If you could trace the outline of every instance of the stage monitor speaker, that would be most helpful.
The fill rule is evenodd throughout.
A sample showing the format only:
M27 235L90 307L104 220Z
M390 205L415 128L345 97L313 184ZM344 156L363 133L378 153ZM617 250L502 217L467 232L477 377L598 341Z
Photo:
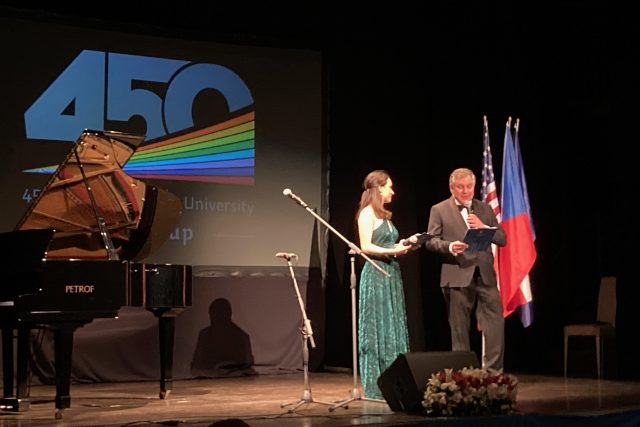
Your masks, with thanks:
M378 378L377 383L386 401L391 409L396 412L404 411L408 413L421 411L427 381L433 374L446 368L459 369L466 367L479 367L478 359L475 352L457 351L441 352L409 352L401 354L394 361Z

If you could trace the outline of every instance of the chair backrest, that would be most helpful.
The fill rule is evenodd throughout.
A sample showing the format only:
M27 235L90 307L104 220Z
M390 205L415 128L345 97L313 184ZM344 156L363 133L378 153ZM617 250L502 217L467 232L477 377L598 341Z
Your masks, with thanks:
M614 326L615 326L616 314L616 277L605 276L601 278L598 301L597 318L598 322L607 322Z

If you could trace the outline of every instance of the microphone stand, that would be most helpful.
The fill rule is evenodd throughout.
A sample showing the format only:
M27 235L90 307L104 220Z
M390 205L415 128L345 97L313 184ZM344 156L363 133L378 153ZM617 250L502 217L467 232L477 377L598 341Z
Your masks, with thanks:
M281 408L293 405L288 411L288 413L294 413L297 408L304 404L317 403L329 406L333 404L329 402L319 401L313 399L311 389L309 382L308 368L309 354L308 344L310 343L312 348L315 348L315 343L313 337L313 332L311 327L311 323L307 316L301 296L291 261L291 258L296 254L279 253L275 256L280 256L286 259L293 282L296 295L302 315L303 320L303 324L301 328L302 338L303 365L304 381L304 390L301 398L297 401L281 404Z
M352 313L352 327L353 385L349 398L331 405L328 411L332 411L339 407L343 406L347 409L349 403L355 400L363 400L387 404L386 401L377 399L363 398L358 388L358 377L357 330L356 295L355 253L360 255L375 268L389 278L390 274L380 267L357 246L351 242L323 219L301 199L292 193L289 189L284 189L283 194L291 198L313 216L321 223L347 244L350 249L351 270L350 281Z
M371 260L358 246L351 242L347 239L333 227L322 218L301 199L297 196L292 193L289 189L285 189L283 192L284 195L289 197L301 206L321 223L330 230L338 237L346 243L353 252L363 257L367 261L375 268L381 273L387 277L391 275Z
M352 339L353 387L350 393L350 397L331 406L328 411L332 411L339 407L348 408L348 404L354 401L358 400L382 403L386 403L385 400L376 399L363 397L358 387L358 362L357 339L357 324L356 301L356 286L355 261L355 251L351 250L349 251L350 259L350 279L351 301Z

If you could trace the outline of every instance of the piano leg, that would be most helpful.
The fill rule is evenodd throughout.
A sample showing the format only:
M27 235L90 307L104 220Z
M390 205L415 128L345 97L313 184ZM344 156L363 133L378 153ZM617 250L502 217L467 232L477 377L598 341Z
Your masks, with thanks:
M17 371L16 396L19 405L24 402L26 403L26 408L17 410L29 410L29 399L30 391L28 381L30 372L31 354L31 327L18 327L17 354L18 362L16 367Z
M173 363L174 340L175 332L175 317L183 311L183 308L147 308L158 318L159 324L160 367L161 371L160 384L160 391L159 395L160 399L167 399L172 391Z
M72 361L73 339L73 335L76 329L86 323L71 322L69 323L62 323L53 328L54 338L54 352L56 372L56 376L55 419L62 419L64 409L69 408L71 403L70 388L70 381Z
M0 405L7 407L14 411L22 412L30 409L29 388L28 383L29 369L29 365L31 358L29 336L30 338L30 328L22 326L18 328L18 341L17 354L18 362L16 368L16 393L14 396L14 379L13 334L14 328L8 327L2 329L3 383L3 399L0 399Z
M3 397L5 398L13 396L14 366L13 347L13 328L5 327L7 328L2 328L2 349L3 371Z

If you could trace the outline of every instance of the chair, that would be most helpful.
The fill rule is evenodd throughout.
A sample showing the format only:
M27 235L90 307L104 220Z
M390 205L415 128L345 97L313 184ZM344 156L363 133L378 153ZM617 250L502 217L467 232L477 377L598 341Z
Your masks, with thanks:
M600 285L598 298L597 319L595 323L575 324L566 325L564 328L564 376L567 377L568 341L570 336L591 336L595 337L596 360L598 378L602 378L602 369L601 356L603 352L603 337L615 337L616 299L616 277L602 277Z

